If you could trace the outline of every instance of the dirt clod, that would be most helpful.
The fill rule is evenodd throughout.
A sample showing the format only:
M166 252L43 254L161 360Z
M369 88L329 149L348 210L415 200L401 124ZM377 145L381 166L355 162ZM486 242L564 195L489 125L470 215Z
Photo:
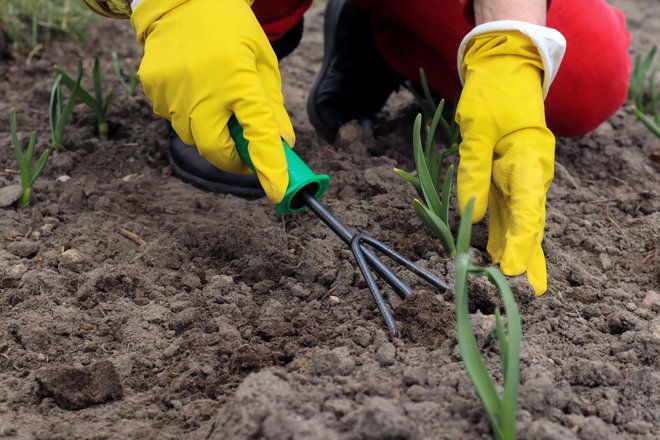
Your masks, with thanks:
M94 405L123 398L123 388L118 375L112 363L108 361L100 361L86 367L53 367L40 370L35 373L39 388L38 394L42 397L51 397L62 408L72 410L80 410Z

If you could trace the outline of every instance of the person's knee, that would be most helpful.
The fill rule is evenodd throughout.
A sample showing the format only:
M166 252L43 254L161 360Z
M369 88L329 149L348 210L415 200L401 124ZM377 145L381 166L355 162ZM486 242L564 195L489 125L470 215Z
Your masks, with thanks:
M588 21L591 26L586 29L576 29L575 25L563 31L567 41L567 52L557 77L551 87L546 104L546 116L549 128L558 136L579 136L589 133L610 117L623 105L627 96L631 64L629 53L630 35L625 27L625 20L620 11L607 6L606 20Z

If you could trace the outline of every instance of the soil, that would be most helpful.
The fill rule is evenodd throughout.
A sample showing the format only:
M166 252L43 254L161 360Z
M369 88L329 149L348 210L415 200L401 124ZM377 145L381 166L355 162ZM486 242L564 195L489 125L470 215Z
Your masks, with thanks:
M48 145L48 104L54 62L73 72L79 56L91 72L92 55L101 55L107 86L114 90L109 140L97 139L93 114L79 104L65 135L65 149L49 162L28 209L0 208L0 438L35 439L129 438L296 439L490 439L488 419L461 364L455 333L452 293L431 292L428 285L401 270L417 291L403 302L385 287L403 335L392 341L347 247L309 212L280 217L265 200L250 201L201 191L175 178L167 161L167 124L153 115L144 97L128 97L113 78L109 54L116 50L126 66L137 66L141 54L128 23L102 20L90 32L88 45L60 39L28 60L5 43L0 48L0 188L18 183L6 122L9 109L15 106L22 137L37 129L40 149ZM583 139L558 139L556 177L549 193L545 246L549 272L549 293L536 299L523 278L510 280L524 321L518 428L520 439L654 439L660 434L660 282L659 141L624 108ZM411 170L411 123L418 109L407 91L394 96L380 116L374 133L349 123L333 146L318 139L307 119L304 102L322 60L322 6L315 5L306 16L306 32L300 48L281 63L285 95L298 137L297 150L316 171L331 174L333 181L323 202L352 229L374 235L452 283L453 264L413 214L411 188L390 171L395 166ZM474 279L470 288L473 325L488 367L500 380L493 312L502 303L485 280ZM660 34L656 0L615 0L627 12L634 37L633 52L647 51ZM485 224L474 226L474 261L487 262Z

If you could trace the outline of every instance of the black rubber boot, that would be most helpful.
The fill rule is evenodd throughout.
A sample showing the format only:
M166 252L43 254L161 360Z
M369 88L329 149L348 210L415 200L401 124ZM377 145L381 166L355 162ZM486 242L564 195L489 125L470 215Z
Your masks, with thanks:
M384 60L377 47L374 39L371 20L368 14L349 0L329 0L326 8L324 22L324 55L322 67L308 99L307 108L310 121L319 135L329 142L333 142L340 127L351 120L372 120L375 114L380 111L391 93L399 87L402 81L398 75Z
M225 172L212 165L199 155L197 148L185 144L172 128L170 130L169 149L171 166L174 174L182 180L208 191L222 193L227 193L246 198L257 198L265 195L256 175L241 175ZM303 29L303 19L298 24L280 39L271 43L274 50L279 60L291 53L298 45L302 37Z

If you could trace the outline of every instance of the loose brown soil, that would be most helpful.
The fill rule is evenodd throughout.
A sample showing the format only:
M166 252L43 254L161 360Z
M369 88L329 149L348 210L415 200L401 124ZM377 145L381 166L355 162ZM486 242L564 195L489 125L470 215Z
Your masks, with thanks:
M403 338L391 341L351 255L342 242L309 212L279 218L267 202L206 193L174 178L167 161L166 127L142 97L128 98L113 78L108 55L115 49L128 65L137 65L140 54L127 23L103 21L91 34L89 47L61 40L25 63L25 56L0 46L0 187L18 183L6 125L9 107L16 106L21 133L38 130L40 148L49 144L47 108L54 62L73 72L78 57L84 57L89 72L93 54L101 54L108 85L115 90L110 140L97 140L93 115L79 104L65 137L66 150L53 158L35 188L35 197L28 210L0 209L0 437L27 439L129 438L298 439L490 439L488 420L461 363L455 335L452 293L428 292L429 286L405 274L418 291L404 303L389 292ZM660 433L659 203L658 140L624 108L588 137L558 140L556 177L549 194L545 245L549 271L549 293L535 300L523 278L511 281L521 309L524 336L518 437L529 439L653 439ZM335 146L320 141L307 120L305 100L322 58L322 9L316 5L307 15L306 33L301 47L281 63L287 101L298 136L297 150L315 170L331 174L333 181L324 203L353 229L376 236L452 282L453 265L415 217L411 205L413 190L392 173L393 166L411 169L411 120L417 109L409 94L402 92L391 99L376 128L376 137L354 125L345 126ZM500 303L494 290L482 280L474 280L471 289L473 324L489 368L499 378L493 311ZM615 0L627 12L635 40L633 50L647 50L660 34L656 0ZM486 260L484 224L474 227L474 258Z

